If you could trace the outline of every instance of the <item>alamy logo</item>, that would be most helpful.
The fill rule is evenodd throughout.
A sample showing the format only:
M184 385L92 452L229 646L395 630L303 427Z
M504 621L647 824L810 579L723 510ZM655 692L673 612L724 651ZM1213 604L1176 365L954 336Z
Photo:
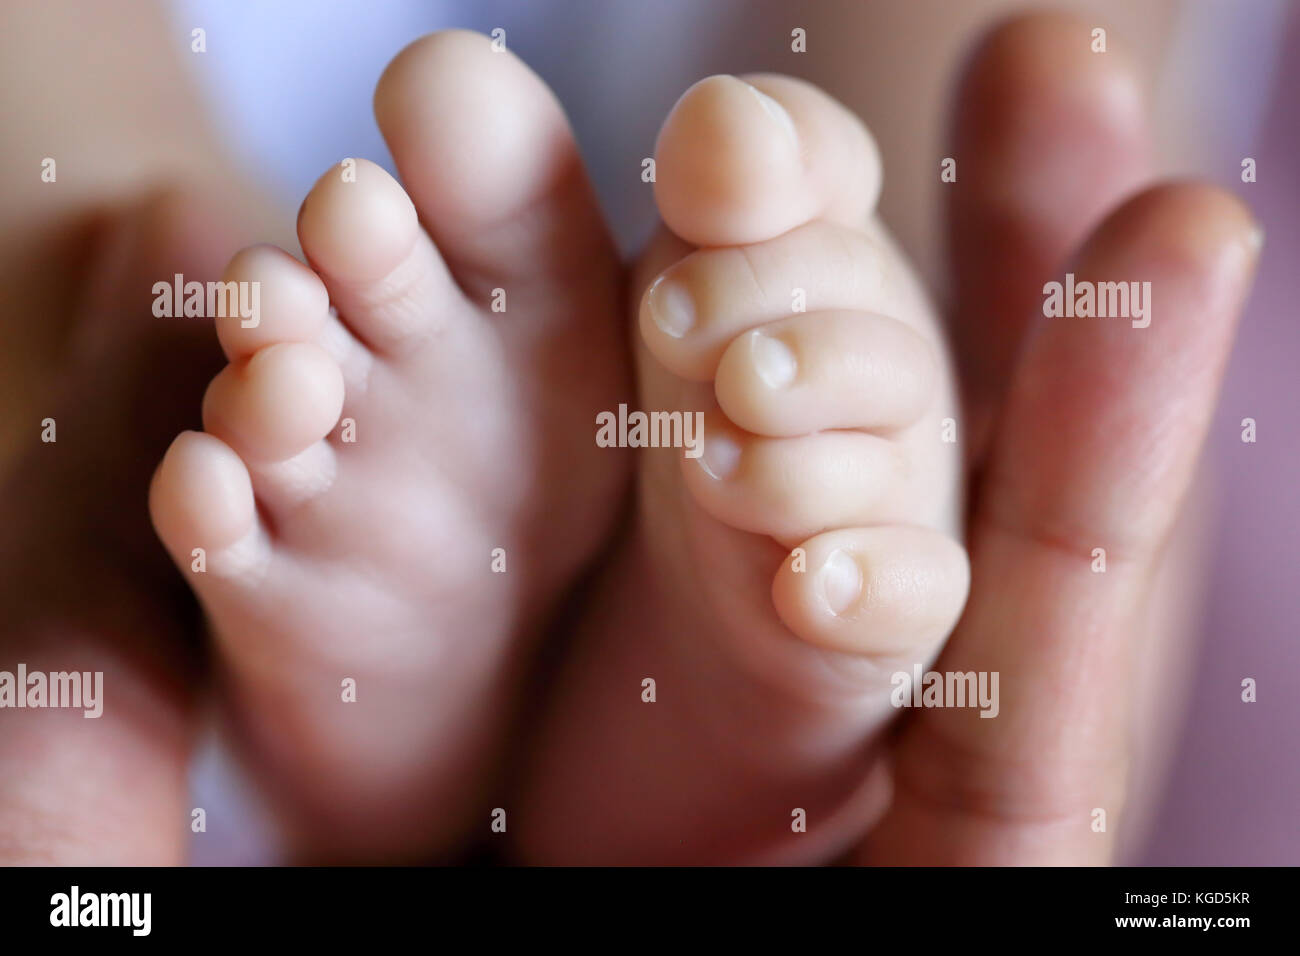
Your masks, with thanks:
M25 662L17 664L17 672L0 671L0 708L61 708L82 709L85 718L99 718L103 711L103 672L52 672L28 671Z
M688 458L699 458L703 452L704 412L667 412L657 411L648 413L638 410L629 413L627 404L619 404L617 415L610 411L602 411L596 415L596 443L598 447L654 447L680 447L685 449L684 455Z
M1065 282L1050 281L1043 286L1044 300L1043 313L1045 317L1054 318L1064 317L1105 318L1123 317L1132 319L1131 325L1135 328L1147 328L1151 321L1151 281L1109 282L1095 283L1087 280L1077 281L1073 273L1066 273Z
M891 676L892 691L890 696L891 704L896 708L915 707L962 707L981 708L980 718L995 718L999 712L999 672L942 672L930 671L923 674L921 664L915 664L912 672L898 671Z
M174 274L174 282L159 281L154 284L151 290L154 294L153 315L158 317L227 318L239 317L242 328L256 328L260 322L260 282L210 281L205 284L197 281L184 282L183 274Z
M130 927L134 936L148 936L151 931L151 893L81 893L78 886L73 885L68 893L56 893L51 898L50 925L56 927Z

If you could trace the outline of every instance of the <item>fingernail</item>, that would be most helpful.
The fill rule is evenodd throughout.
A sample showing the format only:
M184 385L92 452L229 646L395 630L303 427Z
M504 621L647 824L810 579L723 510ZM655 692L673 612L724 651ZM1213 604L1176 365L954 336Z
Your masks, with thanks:
M783 132L792 142L797 143L798 139L797 130L789 113L779 102L750 84L746 84L772 119L779 124Z
M861 568L851 554L838 548L829 555L820 572L820 581L827 604L833 613L838 616L857 603L862 593L863 583Z
M652 286L648 295L648 306L656 326L667 335L680 339L695 323L695 311L692 297L680 283L660 276Z
M716 480L723 480L730 476L737 468L741 454L740 446L727 435L718 433L707 436L704 441L704 449L700 461L701 466L708 475Z
M793 351L779 339L756 331L751 338L751 357L758 375L769 388L778 389L786 387L794 380L797 369L797 364Z

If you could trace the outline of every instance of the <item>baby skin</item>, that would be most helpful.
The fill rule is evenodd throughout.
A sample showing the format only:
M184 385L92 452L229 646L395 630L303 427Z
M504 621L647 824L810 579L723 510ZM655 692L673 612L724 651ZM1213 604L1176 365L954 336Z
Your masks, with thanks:
M871 213L881 180L875 147L856 119L807 84L774 76L713 77L690 89L668 119L656 153L662 230L633 271L635 357L626 354L622 274L556 99L519 62L478 35L449 31L414 43L385 71L374 104L404 185L364 160L330 168L304 202L297 229L307 264L265 245L235 255L225 278L260 284L260 321L217 320L218 344L197 323L149 322L143 294L160 276L215 277L230 249L273 228L256 202L195 182L106 216L77 282L28 281L12 307L63 289L62 322L9 325L70 336L62 374L37 364L16 423L56 415L62 440L15 459L6 477L8 654L44 671L104 667L112 704L100 721L11 714L1 735L0 858L25 862L178 862L188 828L184 773L197 674L187 650L191 609L133 507L154 461L200 406L197 391L225 361L202 402L204 430L177 436L151 483L154 526L208 615L223 687L254 768L274 798L298 861L447 860L509 810L497 847L534 862L1107 862L1118 840L1092 830L1092 808L1123 809L1130 731L1155 722L1122 706L1152 687L1133 659L1168 605L1185 609L1187 570L1162 558L1193 472L1261 236L1232 197L1193 183L1152 188L1123 203L1080 246L1089 225L1140 181L1145 125L1111 66L1078 43L1086 27L1037 17L997 33L969 78L955 145L964 187L953 190L954 328L961 330L968 420L959 422L946 350L932 310ZM562 665L543 689L523 685L536 638L615 529L633 458L592 440L600 416L631 400L627 369L638 370L641 409L706 414L703 458L641 450L636 508L563 626ZM1078 274L1153 276L1168 317L1134 339L1126 327L1048 323L1026 330L1044 280L1072 248ZM1003 674L999 721L953 707L893 720L890 675L935 660L936 669ZM968 522L975 590L955 632L967 589L958 447L979 475ZM1098 541L1109 545L1112 572L1100 581L1089 567ZM114 184L109 179L62 200L68 209ZM535 698L543 709L512 726L512 712Z
M230 698L259 772L287 821L294 859L448 860L471 833L488 833L495 771L529 652L560 596L608 536L626 488L626 455L597 448L585 423L627 398L622 324L622 271L558 102L522 63L478 34L450 30L413 43L390 64L377 88L374 109L406 188L369 161L344 162L322 176L302 205L297 232L309 266L273 246L250 247L233 257L224 279L260 283L260 320L217 319L218 335L229 365L212 380L203 402L204 431L177 436L153 478L151 508L156 531L200 598L221 656Z
M873 212L881 184L881 163L870 135L849 111L806 82L774 75L708 77L686 92L666 119L656 147L656 201L665 226L635 269L636 369L642 410L705 412L703 452L697 459L663 448L639 451L636 516L590 599L545 719L535 734L511 832L515 848L528 861L579 863L814 863L842 856L883 811L889 797L882 738L899 711L890 703L891 675L934 660L962 611L970 575L961 542L962 478L957 390L938 316Z

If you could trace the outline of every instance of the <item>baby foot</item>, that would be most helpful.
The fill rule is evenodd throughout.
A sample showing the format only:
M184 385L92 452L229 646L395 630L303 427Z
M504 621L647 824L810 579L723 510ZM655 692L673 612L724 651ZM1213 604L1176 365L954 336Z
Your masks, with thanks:
M636 528L607 571L536 741L535 758L512 832L525 858L561 862L813 862L841 854L882 809L879 733L893 718L891 674L933 659L961 610L968 587L967 559L957 540L961 504L954 382L937 316L891 241L871 217L881 178L877 149L856 118L812 86L788 77L709 77L688 90L671 112L658 140L656 200L668 229L652 243L640 266L638 375L642 410L705 412L703 456L662 449L641 452Z
M490 831L489 785L527 650L559 596L607 533L623 487L623 458L595 446L589 422L622 399L620 268L561 109L549 90L522 63L477 34L452 30L414 42L389 65L376 90L375 111L406 188L369 161L346 162L322 175L301 208L297 231L310 268L272 246L247 248L230 262L226 281L260 283L260 322L218 318L218 335L230 363L211 383L203 403L204 432L181 433L159 466L150 496L154 526L200 598L225 662L244 733L289 814L299 854L319 858L411 859L453 850L471 826Z

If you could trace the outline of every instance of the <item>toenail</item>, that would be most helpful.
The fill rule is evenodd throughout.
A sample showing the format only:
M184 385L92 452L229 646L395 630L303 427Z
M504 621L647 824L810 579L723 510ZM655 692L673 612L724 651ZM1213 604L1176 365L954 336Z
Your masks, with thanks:
M656 325L666 334L674 338L680 338L694 325L695 315L694 303L690 295L681 284L675 281L660 277L652 286L649 293L649 308Z
M771 118L779 124L784 134L793 142L797 143L798 139L796 127L788 111L776 100L750 84L746 84Z
M724 480L736 471L741 454L741 449L735 441L725 434L716 434L705 437L703 454L699 460L702 468L708 475L716 480Z
M778 338L756 331L751 338L751 357L758 375L769 388L778 389L786 387L794 380L797 368L796 360L794 354L788 346Z
M825 599L832 613L838 616L856 604L860 598L863 587L863 579L860 566L850 553L838 548L829 555L820 572L820 581Z
M1265 239L1265 233L1263 227L1257 223L1253 223L1251 231L1247 237L1247 244L1252 253L1258 253L1263 247Z

